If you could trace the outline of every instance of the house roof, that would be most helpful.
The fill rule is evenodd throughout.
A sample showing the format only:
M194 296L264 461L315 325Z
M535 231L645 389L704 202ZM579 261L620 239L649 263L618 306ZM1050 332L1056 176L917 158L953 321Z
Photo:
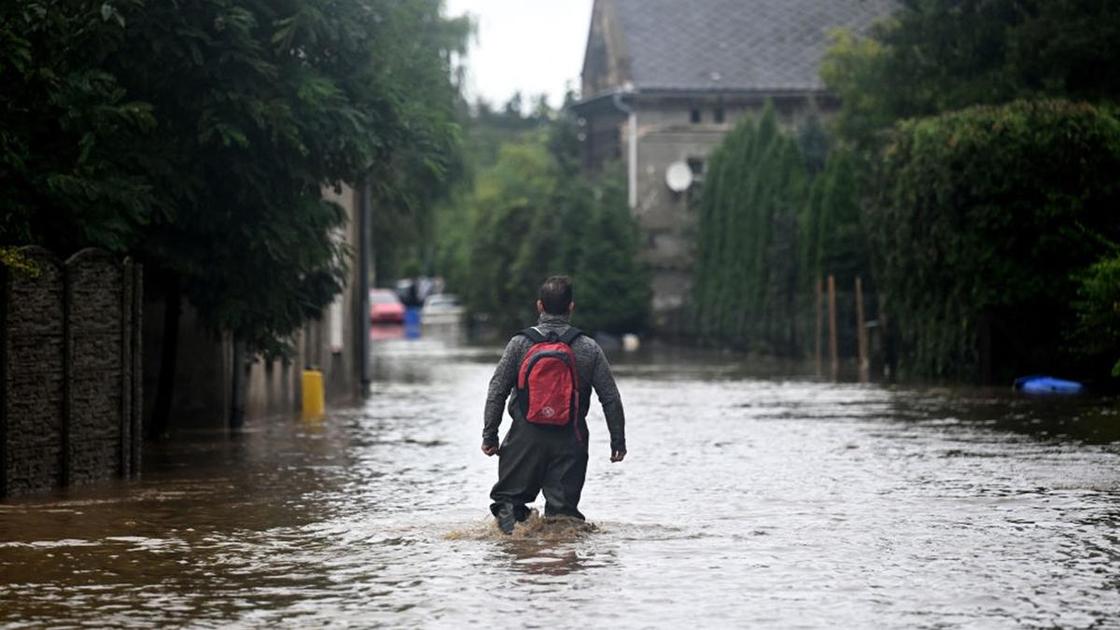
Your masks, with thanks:
M813 91L825 89L819 77L819 66L828 44L828 31L841 26L862 33L874 22L889 15L896 6L895 0L605 0L612 4L630 64L630 81L637 90L702 91Z

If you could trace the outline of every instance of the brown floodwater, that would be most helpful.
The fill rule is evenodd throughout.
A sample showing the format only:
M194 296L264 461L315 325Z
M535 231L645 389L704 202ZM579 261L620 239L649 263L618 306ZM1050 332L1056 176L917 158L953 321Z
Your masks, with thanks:
M254 422L241 433L183 432L167 443L147 447L143 480L0 504L0 625L8 627L262 627L682 627L1120 627L1120 417L1114 399L1030 399L999 390L834 384L799 375L798 367L759 363L717 354L656 351L618 358L615 368L627 412L630 455L612 466L601 409L591 411L592 455L582 509L591 523L534 520L510 537L501 536L486 517L497 462L478 453L483 396L498 349L468 347L443 339L389 339L374 343L377 379L364 407L335 411L321 424L282 419Z

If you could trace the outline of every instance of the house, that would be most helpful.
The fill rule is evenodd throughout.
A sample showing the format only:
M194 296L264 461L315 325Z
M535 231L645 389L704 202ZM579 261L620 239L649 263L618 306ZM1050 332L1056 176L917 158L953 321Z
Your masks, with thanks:
M845 28L860 33L893 11L895 0L595 0L582 72L582 100L573 107L583 122L584 166L593 173L614 160L626 165L630 207L644 235L643 258L653 271L655 327L662 332L675 331L691 284L696 194L703 177L706 158L742 116L757 112L771 100L785 126L796 128L810 115L826 115L838 107L837 100L825 91L818 72L832 29Z

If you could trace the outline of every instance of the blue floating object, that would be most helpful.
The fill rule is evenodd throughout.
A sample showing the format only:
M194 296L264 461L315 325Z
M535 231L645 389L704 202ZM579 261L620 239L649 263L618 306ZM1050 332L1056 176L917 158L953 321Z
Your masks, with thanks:
M1084 386L1078 382L1060 379L1043 375L1034 375L1017 378L1014 383L1014 389L1025 393L1040 394L1079 394L1084 390Z

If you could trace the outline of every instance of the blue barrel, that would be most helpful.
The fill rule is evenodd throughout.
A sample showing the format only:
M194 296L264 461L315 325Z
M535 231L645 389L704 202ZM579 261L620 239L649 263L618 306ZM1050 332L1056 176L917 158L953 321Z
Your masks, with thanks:
M405 309L404 322L405 337L408 339L418 339L421 335L421 315L420 308L410 306Z

